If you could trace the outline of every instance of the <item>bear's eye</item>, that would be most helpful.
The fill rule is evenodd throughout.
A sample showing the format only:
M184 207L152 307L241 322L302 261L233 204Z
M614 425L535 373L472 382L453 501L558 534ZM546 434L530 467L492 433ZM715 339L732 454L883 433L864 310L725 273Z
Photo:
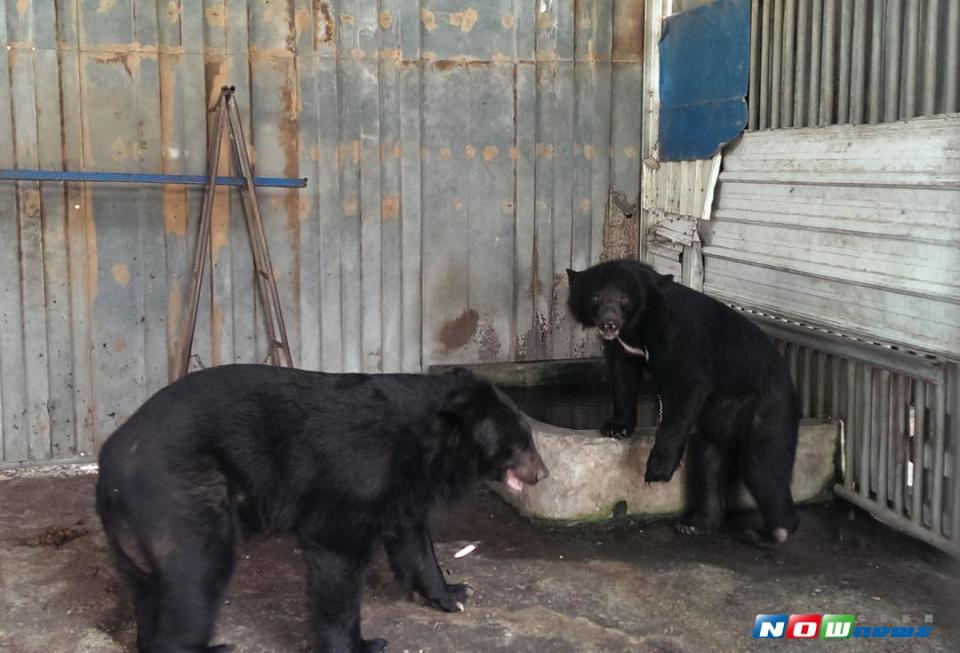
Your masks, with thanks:
M621 296L620 301L620 303L622 307L626 307L628 306L630 302L629 298L625 296Z
M598 304L600 300L599 295L592 295L590 299L591 304Z

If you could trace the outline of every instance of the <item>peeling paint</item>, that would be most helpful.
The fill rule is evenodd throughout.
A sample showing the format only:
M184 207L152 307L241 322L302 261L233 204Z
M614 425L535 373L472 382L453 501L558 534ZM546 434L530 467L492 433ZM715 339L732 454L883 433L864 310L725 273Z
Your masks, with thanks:
M314 2L314 12L316 17L315 38L318 44L329 44L333 43L336 37L336 24L329 3L316 0Z
M421 8L420 13L420 18L422 23L427 31L431 32L436 28L437 24L435 16L433 12L425 8Z
M451 25L459 28L461 32L467 33L471 32L478 18L478 12L473 7L469 7L462 12L454 12L449 15L449 22Z
M501 340L495 326L484 321L481 325L478 336L478 354L481 361L495 361L500 360L502 352L502 345Z

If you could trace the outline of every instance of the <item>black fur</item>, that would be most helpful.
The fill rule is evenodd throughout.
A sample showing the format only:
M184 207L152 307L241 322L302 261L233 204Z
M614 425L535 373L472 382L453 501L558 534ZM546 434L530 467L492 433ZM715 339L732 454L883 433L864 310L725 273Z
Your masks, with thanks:
M218 607L233 567L235 548L241 533L295 533L304 552L308 576L308 601L315 649L325 653L373 653L385 647L384 641L360 638L360 597L363 572L376 546L382 543L399 581L443 611L461 611L470 587L446 584L435 558L429 528L429 511L437 502L457 500L481 479L510 480L519 489L544 477L547 473L533 443L528 423L518 409L492 385L461 369L443 376L327 374L253 365L215 367L188 376L157 393L108 439L101 451L96 505L116 561L135 589L139 652L161 653L209 651Z
M790 489L797 442L799 409L794 386L782 357L758 327L732 309L635 261L620 260L603 263L582 272L568 271L570 286L569 306L576 319L585 327L597 327L603 339L613 400L613 417L601 429L607 436L626 437L635 430L638 380L646 364L662 393L663 415L645 471L646 482L670 481L680 462L685 447L689 447L691 493L697 508L684 519L683 532L714 529L722 522L726 481L729 474L736 471L756 500L765 524L759 535L762 541L781 543L799 524ZM627 352L627 348L645 352L645 356Z

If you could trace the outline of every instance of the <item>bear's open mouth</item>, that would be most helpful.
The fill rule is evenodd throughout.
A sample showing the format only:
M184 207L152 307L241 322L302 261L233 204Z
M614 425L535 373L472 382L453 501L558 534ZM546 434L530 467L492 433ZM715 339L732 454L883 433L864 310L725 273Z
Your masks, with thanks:
M619 327L612 327L614 328L606 327L607 328L600 326L598 329L601 337L606 340L614 340L618 337L619 333Z
M505 472L501 480L501 482L505 485L512 491L516 493L522 492L525 484L516 474L512 468L508 468Z

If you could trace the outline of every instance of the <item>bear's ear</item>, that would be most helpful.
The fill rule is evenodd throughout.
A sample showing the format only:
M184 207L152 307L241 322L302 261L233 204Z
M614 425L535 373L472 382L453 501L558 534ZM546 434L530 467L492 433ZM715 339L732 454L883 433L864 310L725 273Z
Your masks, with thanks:
M484 387L480 384L472 384L453 389L447 394L445 402L440 412L449 419L460 424L465 424L474 422L481 418L486 408ZM463 371L461 375L473 375L469 371L458 368Z
M665 288L669 286L675 280L672 274L659 275L657 282L657 286L660 288Z
M580 273L569 268L565 271L567 272L568 280L569 285L572 286L576 278Z
M445 373L448 375L457 378L461 378L473 376L473 373L468 369L464 367L458 366L450 369Z

